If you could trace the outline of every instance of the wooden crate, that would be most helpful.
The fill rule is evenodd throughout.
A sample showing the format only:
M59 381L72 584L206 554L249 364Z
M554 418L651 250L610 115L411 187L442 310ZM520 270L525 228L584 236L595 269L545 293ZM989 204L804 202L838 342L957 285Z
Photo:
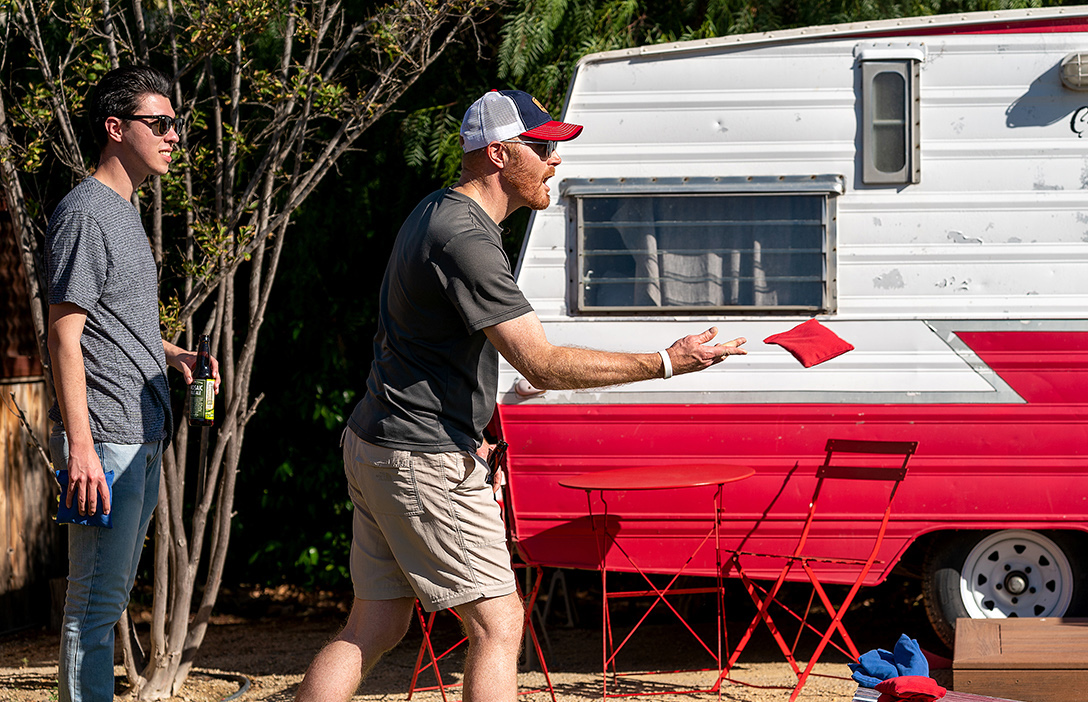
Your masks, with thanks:
M961 619L957 620L952 686L956 691L1002 697L1029 702L1088 702L1088 619L1050 618L1015 618L1011 619Z

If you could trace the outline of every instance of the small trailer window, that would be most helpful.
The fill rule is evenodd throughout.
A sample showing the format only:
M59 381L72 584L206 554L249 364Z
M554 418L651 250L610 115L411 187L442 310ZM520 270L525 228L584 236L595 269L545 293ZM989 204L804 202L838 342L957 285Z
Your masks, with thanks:
M862 179L865 184L907 184L920 182L920 130L919 99L920 51L911 50L917 57L888 60L888 50L880 51L868 50L858 55L861 68L862 104ZM879 56L882 60L870 60L873 55Z
M834 196L842 192L842 176L802 177L566 180L561 193L573 201L576 256L572 257L571 298L577 311L591 313L661 313L667 307L670 313L751 312L808 314L834 311Z

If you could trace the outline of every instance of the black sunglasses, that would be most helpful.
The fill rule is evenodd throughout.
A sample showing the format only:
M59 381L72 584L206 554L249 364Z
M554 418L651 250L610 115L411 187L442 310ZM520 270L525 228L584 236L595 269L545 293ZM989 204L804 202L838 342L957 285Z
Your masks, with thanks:
M148 124L153 134L157 136L165 136L171 129L180 132L186 121L182 118L163 115L116 115L119 119L132 120L154 120Z
M504 143L518 143L523 144L529 147L543 160L547 160L555 152L557 145L557 141L535 141L516 139L504 140Z

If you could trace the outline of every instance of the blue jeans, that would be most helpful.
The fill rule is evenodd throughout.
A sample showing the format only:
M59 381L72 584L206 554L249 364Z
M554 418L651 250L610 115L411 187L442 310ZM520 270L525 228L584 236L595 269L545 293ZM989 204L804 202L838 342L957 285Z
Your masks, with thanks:
M114 628L128 604L149 522L157 503L161 471L162 442L138 445L95 443L95 450L105 471L114 470L111 506L112 529L67 524L69 541L69 574L62 629L59 663L59 702L112 702L114 694ZM66 434L55 430L50 438L50 450L55 469L66 469L68 449Z

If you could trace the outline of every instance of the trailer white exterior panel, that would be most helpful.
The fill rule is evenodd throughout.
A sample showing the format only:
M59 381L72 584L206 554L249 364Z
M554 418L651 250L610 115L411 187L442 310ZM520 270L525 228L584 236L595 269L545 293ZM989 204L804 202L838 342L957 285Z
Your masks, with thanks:
M1071 54L1088 54L1088 7L914 19L733 37L593 55L578 65L562 120L585 125L578 139L558 145L562 162L550 182L552 206L532 216L516 275L552 343L648 353L715 325L721 341L744 335L748 352L699 373L594 390L533 392L510 365L500 364L498 429L510 445L511 501L521 547L539 563L595 568L596 542L584 523L585 497L556 486L563 476L625 466L730 462L754 467L755 477L730 487L722 539L759 551L789 551L786 537L807 506L806 485L828 438L919 442L871 583L882 580L906 553L922 571L931 619L946 642L958 616L1071 616L1088 614L1088 309L1088 92L1064 87L1059 64ZM627 547L668 573L661 545L705 534L689 495L617 496L613 509L627 524ZM807 369L782 347L761 341L814 317L854 349ZM852 524L864 522L864 497L853 495L837 506L843 518L809 542L819 549L850 543ZM1033 581L1033 591L1011 598L999 579L973 580L992 566ZM1038 554L1054 578L1024 569L1020 553ZM714 563L695 563L686 572L713 574Z

